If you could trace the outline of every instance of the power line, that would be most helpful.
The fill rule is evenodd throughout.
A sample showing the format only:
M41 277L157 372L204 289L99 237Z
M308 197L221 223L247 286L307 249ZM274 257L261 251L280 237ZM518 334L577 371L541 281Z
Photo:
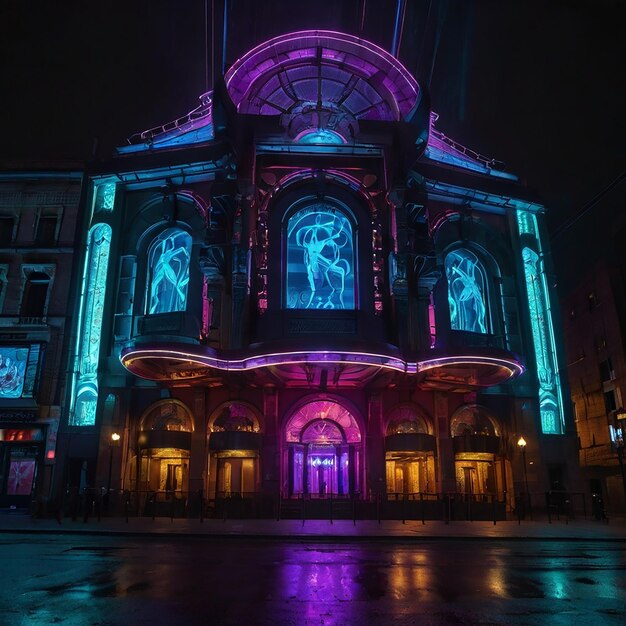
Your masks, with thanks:
M622 182L626 179L626 172L622 172L618 176L599 192L588 202L583 206L577 214L567 220L555 230L551 238L553 240L554 240L570 228L583 217L593 208L609 193Z

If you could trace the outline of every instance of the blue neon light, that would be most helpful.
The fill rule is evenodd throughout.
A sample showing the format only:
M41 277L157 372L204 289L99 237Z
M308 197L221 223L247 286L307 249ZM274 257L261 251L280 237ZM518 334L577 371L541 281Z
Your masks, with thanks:
M448 299L450 311L451 329L456 330L467 331L485 334L489 332L488 321L488 304L485 272L477 257L471 251L464 249L458 249L449 253L445 259L445 269L448 285Z
M97 213L99 211L104 212L113 212L116 187L115 183L105 183L97 186L95 193L95 204L94 208Z
M340 211L325 205L316 205L298 211L289 219L287 229L286 307L290 309L355 309L354 248L352 225L349 219Z
M310 129L299 135L296 139L297 142L301 144L311 144L340 145L346 143L342 136L338 133L334 131L325 129Z
M191 236L184 231L177 229L168 229L160 234L152 244L149 254L150 280L149 287L148 314L155 314L186 310L187 293L189 278L189 266L192 243Z
M553 323L551 315L546 275L541 256L541 245L536 216L529 212L517 211L519 235L529 236L539 252L527 246L522 249L527 294L539 386L538 393L542 432L546 434L562 434L564 430L564 416L560 378L558 370Z
M74 393L71 398L71 406L69 424L75 426L90 426L95 424L98 392L98 367L106 287L106 282L112 232L109 225L100 223L93 226L89 231L87 249L84 268L78 327L78 345L74 368Z

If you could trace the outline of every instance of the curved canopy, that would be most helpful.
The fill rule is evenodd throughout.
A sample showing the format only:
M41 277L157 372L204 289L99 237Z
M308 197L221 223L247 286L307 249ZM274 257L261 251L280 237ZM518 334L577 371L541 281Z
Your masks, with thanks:
M357 120L364 119L390 121L399 121L408 117L418 102L419 86L415 80L396 58L374 44L350 35L329 31L301 31L280 36L258 46L246 54L229 69L225 77L228 93L240 113L267 115L294 114L314 110L346 115Z

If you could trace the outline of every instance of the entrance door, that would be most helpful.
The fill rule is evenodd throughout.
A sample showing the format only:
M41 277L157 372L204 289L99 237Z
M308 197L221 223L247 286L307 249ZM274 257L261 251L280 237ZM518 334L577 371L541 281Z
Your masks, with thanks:
M321 453L312 447L308 456L309 468L309 476L310 480L309 491L313 496L325 497L328 493L337 493L337 470L336 455L329 453L325 451Z
M309 495L313 497L324 496L328 494L343 495L352 494L360 490L361 458L361 433L355 417L348 410L338 403L330 400L314 400L300 407L285 424L284 431L286 442L283 459L283 495L290 496Z
M464 477L464 492L467 496L476 493L476 470L472 468L468 467L463 467Z

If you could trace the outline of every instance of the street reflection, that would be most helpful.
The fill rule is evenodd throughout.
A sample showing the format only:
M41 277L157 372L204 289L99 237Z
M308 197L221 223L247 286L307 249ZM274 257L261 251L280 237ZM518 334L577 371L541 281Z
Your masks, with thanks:
M42 624L69 619L68 623L134 623L137 607L142 606L142 623L309 624L468 623L522 623L527 624L558 623L558 612L573 607L591 623L605 623L604 616L616 616L615 623L623 623L626 594L626 558L621 543L611 545L537 542L447 541L391 543L367 540L338 543L265 541L236 541L120 542L120 548L104 549L82 537L83 547L60 550L53 561L41 554L27 562L41 571L23 569L18 581L13 579L12 611L28 610L28 624ZM106 621L112 610L119 616L119 621ZM0 610L0 623L9 623L7 614Z

